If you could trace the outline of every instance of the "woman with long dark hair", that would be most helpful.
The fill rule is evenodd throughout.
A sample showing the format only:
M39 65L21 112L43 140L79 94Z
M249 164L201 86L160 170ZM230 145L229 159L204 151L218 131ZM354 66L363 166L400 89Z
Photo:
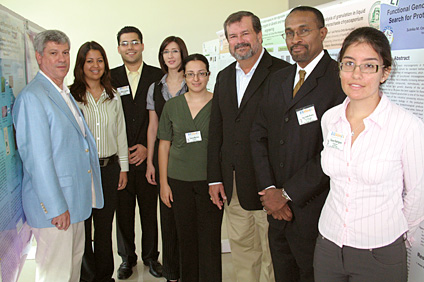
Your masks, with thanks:
M157 149L158 145L157 136L158 125L165 102L174 97L180 96L186 92L187 88L183 75L182 66L182 62L188 53L185 43L181 38L174 36L169 36L163 40L159 50L158 57L159 62L164 75L161 80L152 84L149 89L147 96L147 108L149 111L149 123L147 137L147 156L146 165L147 163L146 177L149 183L153 185L158 185L158 176ZM176 281L180 278L179 269L179 259L178 242L173 211L172 206L169 207L160 202L162 240L163 276L169 281Z
M81 281L89 281L104 282L115 281L112 277L114 269L112 246L112 223L117 203L117 191L125 188L127 183L128 159L128 149L124 116L120 97L111 84L109 66L105 51L97 42L91 41L83 44L78 51L74 74L75 78L74 83L70 86L70 90L78 104L95 139L99 156L101 171L104 205L103 209L93 209L92 216L85 221L85 246L81 274ZM94 240L92 238L92 222L94 222ZM94 241L94 251L91 242Z

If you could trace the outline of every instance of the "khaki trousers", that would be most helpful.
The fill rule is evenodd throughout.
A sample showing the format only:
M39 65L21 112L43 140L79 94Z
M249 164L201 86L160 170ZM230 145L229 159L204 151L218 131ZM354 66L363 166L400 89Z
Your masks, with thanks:
M239 202L236 187L234 180L233 191L230 206L225 202L225 211L227 226L227 230L231 248L233 266L236 276L238 282L275 282L273 267L270 252L268 238L268 227L267 214L261 210L249 211L242 208Z
M71 224L67 231L59 230L55 227L49 228L31 228L37 242L37 246L35 258L36 264L36 282L80 282L80 275L82 258L84 251L85 234L84 231L84 222L79 222L77 223Z

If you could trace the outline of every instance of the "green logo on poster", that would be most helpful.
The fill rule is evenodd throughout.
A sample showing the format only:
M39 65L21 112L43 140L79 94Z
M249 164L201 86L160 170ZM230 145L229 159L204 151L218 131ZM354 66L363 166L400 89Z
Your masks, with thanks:
M369 11L368 19L369 23L369 26L372 27L379 29L380 23L380 1L376 1L372 6Z

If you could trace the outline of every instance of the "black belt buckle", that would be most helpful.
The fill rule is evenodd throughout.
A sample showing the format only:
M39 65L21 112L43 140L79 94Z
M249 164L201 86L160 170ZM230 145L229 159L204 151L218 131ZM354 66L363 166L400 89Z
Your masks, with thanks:
M113 155L107 158L101 158L99 159L99 163L100 167L105 167L109 165L114 163L117 157L116 153L115 155Z

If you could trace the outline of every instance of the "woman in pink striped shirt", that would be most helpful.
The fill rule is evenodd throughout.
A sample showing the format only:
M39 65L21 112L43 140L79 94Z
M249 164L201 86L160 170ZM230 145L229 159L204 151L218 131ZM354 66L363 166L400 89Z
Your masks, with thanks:
M343 103L327 111L322 118L322 127L324 142L321 161L323 170L330 178L330 192L320 216L319 225L320 235L317 240L314 262L315 281L373 281L396 282L407 281L407 268L405 243L413 242L413 232L424 218L424 125L422 121L409 112L393 103L380 91L380 87L388 78L392 68L392 61L390 45L384 34L375 28L364 27L354 30L345 40L339 55L340 76L342 87L347 97Z

